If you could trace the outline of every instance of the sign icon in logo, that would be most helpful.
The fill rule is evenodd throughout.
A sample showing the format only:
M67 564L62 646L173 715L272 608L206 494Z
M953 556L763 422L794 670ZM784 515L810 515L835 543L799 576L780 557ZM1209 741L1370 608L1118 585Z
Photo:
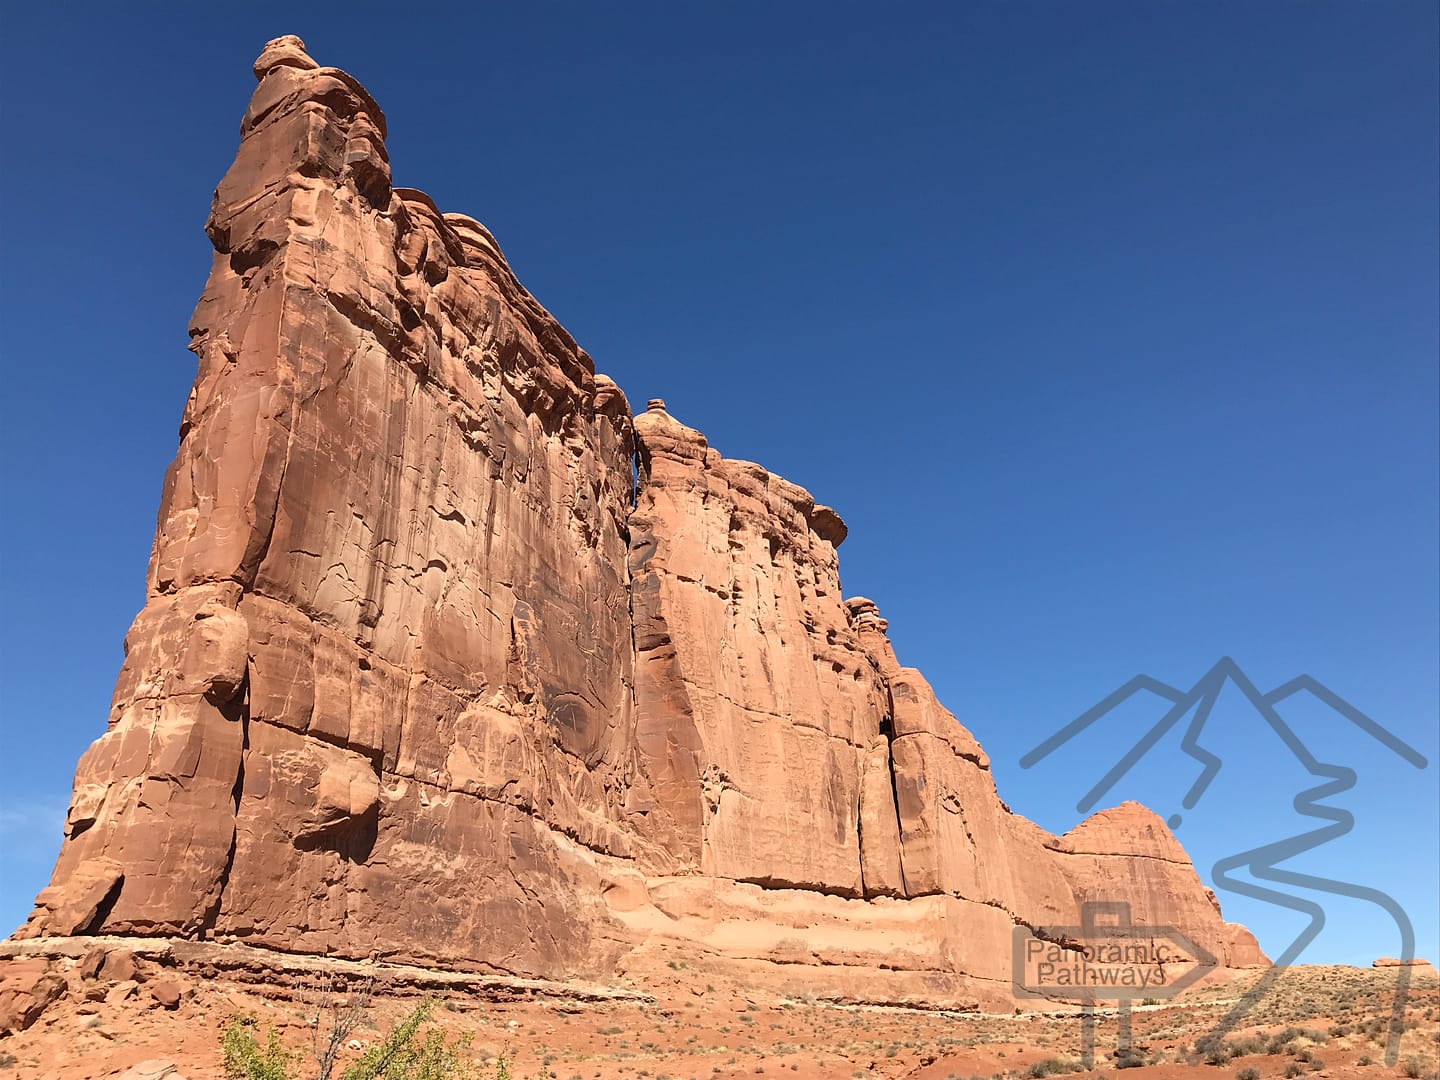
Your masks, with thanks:
M1079 926L1046 927L1038 932L1017 924L1012 933L1012 991L1017 998L1081 1000L1081 1031L1082 1063L1088 1068L1094 1065L1096 1009L1104 1003L1115 1003L1118 1031L1116 1058L1129 1057L1132 1045L1131 1004L1138 999L1148 1002L1175 995L1217 968L1216 957L1172 927L1134 924L1128 902L1083 902Z

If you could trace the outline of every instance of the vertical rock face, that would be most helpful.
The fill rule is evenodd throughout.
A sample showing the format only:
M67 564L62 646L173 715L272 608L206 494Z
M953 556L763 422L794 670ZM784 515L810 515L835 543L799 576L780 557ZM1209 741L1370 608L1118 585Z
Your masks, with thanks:
M108 732L84 757L57 881L94 880L95 909L43 908L42 929L234 934L293 948L432 951L442 943L480 936L520 966L543 967L590 922L555 864L562 841L630 856L633 841L620 830L634 742L625 523L632 487L632 433L626 400L514 277L483 226L438 212L424 195L391 188L381 111L353 78L310 61L296 39L280 39L255 64L260 83L242 123L240 152L217 190L207 230L216 249L211 275L190 327L200 369L183 419L180 451L166 478L145 608L131 631ZM400 891L426 896L420 933L387 913L423 908Z
M686 825L678 850L688 870L735 880L863 896L860 808L864 759L879 734L886 707L884 682L850 629L840 597L835 533L817 525L817 508L807 492L751 463L722 459L700 435L655 406L634 421L640 445L640 494L631 521L630 569L636 632L638 751L648 774L667 778L656 792L671 818Z
M846 526L805 491L751 463L725 459L657 402L634 419L623 394L516 280L487 229L391 182L383 114L359 84L283 37L265 47L235 163L218 186L208 226L214 266L190 327L199 368L164 489L144 608L130 630L107 730L80 760L61 860L23 935L174 934L257 942L279 949L416 959L542 975L613 972L622 955L666 934L719 954L775 959L762 927L800 934L828 925L842 963L1005 982L1009 926L1067 926L1085 899L1118 898L1239 965L1262 960L1248 933L1224 923L1173 837L1143 807L1118 807L1055 839L1002 805L978 743L938 703L922 675L897 663L874 603L841 599L837 555ZM898 945L882 959L864 927L893 925ZM736 919L750 929L743 949L721 931Z

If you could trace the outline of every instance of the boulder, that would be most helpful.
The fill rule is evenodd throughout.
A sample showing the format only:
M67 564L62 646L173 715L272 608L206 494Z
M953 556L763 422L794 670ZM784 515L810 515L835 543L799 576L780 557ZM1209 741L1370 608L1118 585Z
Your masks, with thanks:
M36 1022L48 1007L66 994L67 984L63 976L50 970L47 961L27 960L8 960L0 976L0 1035L11 1034L26 1030Z
M174 1010L178 1008L186 992L185 985L173 978L167 978L156 981L150 985L150 993L155 1003L168 1010Z

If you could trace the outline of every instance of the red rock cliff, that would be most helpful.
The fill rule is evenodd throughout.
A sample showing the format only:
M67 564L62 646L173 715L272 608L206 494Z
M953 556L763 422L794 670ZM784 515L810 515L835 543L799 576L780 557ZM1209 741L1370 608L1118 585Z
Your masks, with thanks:
M920 673L898 665L873 602L841 599L836 551L846 527L802 489L751 463L726 459L657 403L634 419L624 396L515 278L486 228L391 183L382 112L351 76L314 64L295 37L265 47L237 158L217 190L207 229L216 255L190 330L199 368L162 498L145 607L131 629L106 733L81 758L60 862L22 935L165 934L248 941L279 949L412 959L541 975L614 972L662 938L743 962L809 959L924 976L923 992L940 995L1007 983L1011 928L1072 925L1085 899L1125 899L1141 920L1177 926L1233 966L1262 959L1250 935L1224 921L1166 826L1142 807L1108 810L1057 839L1003 807L978 744L940 705Z

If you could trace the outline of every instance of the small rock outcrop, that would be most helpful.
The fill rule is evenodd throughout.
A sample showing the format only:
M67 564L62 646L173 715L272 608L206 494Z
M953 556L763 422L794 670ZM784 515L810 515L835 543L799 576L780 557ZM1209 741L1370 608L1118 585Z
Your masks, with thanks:
M265 46L236 161L218 186L206 230L214 249L211 274L190 325L198 371L164 487L144 609L132 625L106 731L80 760L60 862L22 935L158 935L246 942L280 950L548 976L613 975L663 941L739 963L865 970L901 993L941 998L1005 994L1013 929L1073 925L1087 899L1126 900L1136 921L1175 927L1234 967L1264 961L1251 936L1223 920L1175 839L1149 810L1122 805L1055 838L1003 806L979 743L940 704L920 672L899 665L874 602L841 597L837 551L847 532L838 513L757 464L725 458L654 399L641 414L515 277L486 227L392 183L382 111L353 77L314 62L296 37Z
M1410 968L1426 974L1434 974L1436 970L1434 965L1427 959L1416 957L1406 960L1390 957L1381 957L1372 962L1372 967L1378 969L1387 969Z

